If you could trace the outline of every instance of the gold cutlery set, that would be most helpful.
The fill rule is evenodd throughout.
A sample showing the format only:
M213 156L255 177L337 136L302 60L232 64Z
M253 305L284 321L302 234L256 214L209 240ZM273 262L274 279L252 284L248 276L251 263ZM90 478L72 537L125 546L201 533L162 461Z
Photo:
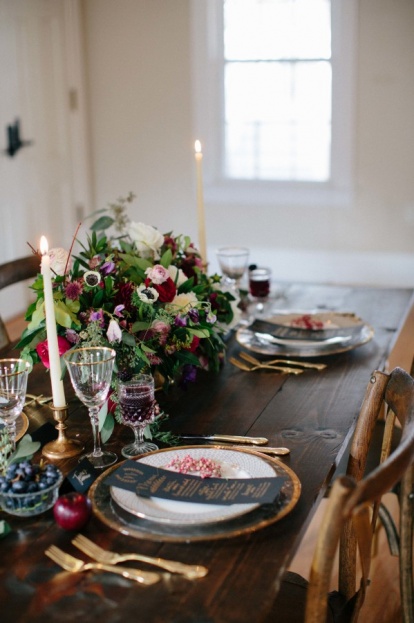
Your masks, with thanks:
M326 364L287 359L259 360L248 353L241 351L240 356L241 360L234 357L229 358L229 362L241 370L251 372L262 369L266 370L270 370L284 374L300 375L307 369L313 369L319 371L321 371L326 368Z
M159 567L171 573L177 573L190 580L202 578L208 573L208 569L201 565L190 565L179 562L132 553L119 554L105 550L79 533L72 541L74 545L93 560L93 562L86 562L67 553L52 544L44 553L65 570L73 573L94 570L111 572L145 585L151 585L161 580L162 574L157 572L145 571L136 568L116 566L120 563L129 560L143 562Z

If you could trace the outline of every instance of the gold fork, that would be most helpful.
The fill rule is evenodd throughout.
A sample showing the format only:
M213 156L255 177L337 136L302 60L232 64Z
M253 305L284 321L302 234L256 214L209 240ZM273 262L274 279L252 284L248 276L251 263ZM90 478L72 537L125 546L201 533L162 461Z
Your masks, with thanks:
M231 363L240 369L249 372L262 369L266 369L287 374L300 375L303 371L303 369L295 368L284 367L280 366L263 364L250 366L232 357L229 358L230 363Z
M81 572L93 569L111 572L146 585L154 584L160 580L160 574L152 572L146 572L131 568L121 567L97 562L93 563L87 563L61 550L52 544L44 553L58 565L67 571L72 572Z
M155 565L165 569L170 572L182 574L188 579L196 579L204 577L209 572L206 567L199 565L189 565L175 561L166 560L161 558L156 558L134 553L130 553L120 554L105 550L79 533L71 542L87 555L101 563L115 564L129 560L134 560Z
M261 361L257 359L249 354L245 352L240 352L240 357L248 361L254 365L263 365L284 364L296 366L305 368L314 369L321 371L327 367L327 365L322 363L314 363L298 361L294 360L282 359L276 359Z

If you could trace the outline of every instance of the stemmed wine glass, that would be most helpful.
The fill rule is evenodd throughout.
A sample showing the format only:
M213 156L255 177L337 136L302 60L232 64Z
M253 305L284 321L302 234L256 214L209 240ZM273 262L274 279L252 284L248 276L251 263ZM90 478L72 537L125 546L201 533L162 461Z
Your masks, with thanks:
M240 281L243 276L246 269L249 256L249 249L243 247L233 246L219 248L216 254L220 265L221 270L226 279L226 283L233 289L238 290Z
M255 309L256 313L261 314L264 312L266 303L270 292L271 270L267 268L256 267L249 271L249 291L251 296L255 302Z
M68 351L64 356L70 375L71 381L76 394L81 401L88 409L92 426L94 447L92 452L82 456L81 459L86 457L95 468L104 468L115 463L118 457L115 453L106 450L102 450L99 429L99 411L107 398L109 392L116 352L112 349L107 347L88 347Z
M129 458L158 449L158 446L151 442L144 441L144 430L147 424L153 421L155 416L154 379L151 375L145 374L137 374L129 380L124 381L120 380L118 387L118 401L121 413L122 420L124 424L132 428L135 436L133 443L126 446L121 451L123 456Z
M5 425L8 431L13 452L16 446L16 422L23 409L26 396L27 383L30 365L26 360L20 359L2 359L0 362L0 419Z

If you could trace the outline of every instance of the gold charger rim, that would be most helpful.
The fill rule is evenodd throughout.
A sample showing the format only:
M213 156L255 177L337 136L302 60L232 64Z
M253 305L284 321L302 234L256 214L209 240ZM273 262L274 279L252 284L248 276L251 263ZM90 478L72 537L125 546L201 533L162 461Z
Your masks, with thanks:
M16 421L16 442L17 442L24 436L28 429L29 425L29 420L27 416L23 411L19 416ZM19 426L19 420L23 420L22 421Z
M294 509L300 497L301 491L301 483L296 473L279 459L250 449L239 449L231 448L236 452L246 452L254 454L264 461L272 465L277 475L287 475L286 490L291 485L291 490L287 503L281 508L273 512L269 512L269 516L260 517L261 512L265 507L261 506L237 518L201 526L205 533L201 534L194 534L194 526L185 526L183 530L178 529L178 526L171 526L172 533L168 533L165 524L159 524L136 517L124 520L113 508L108 485L104 484L104 479L125 461L117 463L109 468L95 480L90 489L88 494L91 501L94 514L103 523L118 532L130 537L158 542L165 542L182 543L219 540L250 534L273 524L281 520ZM220 445L191 445L189 446L176 446L181 449L214 447L230 449L226 446ZM155 451L158 453L173 449L165 448ZM246 521L246 525L236 525ZM133 527L132 521L139 525ZM213 533L214 528L217 528L217 532Z

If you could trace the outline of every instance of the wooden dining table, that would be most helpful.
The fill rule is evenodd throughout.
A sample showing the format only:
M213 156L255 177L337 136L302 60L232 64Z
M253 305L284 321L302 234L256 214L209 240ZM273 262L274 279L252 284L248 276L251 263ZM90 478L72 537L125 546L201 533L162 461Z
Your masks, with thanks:
M265 620L277 595L283 573L287 569L348 445L371 373L376 369L387 370L397 365L409 369L414 348L413 313L413 289L386 288L294 283L280 285L273 306L279 309L348 311L356 314L373 328L374 337L357 348L313 359L326 364L325 370L307 370L298 376L282 374L267 370L245 372L230 364L228 356L238 356L243 349L233 333L227 340L227 360L218 374L200 370L196 382L184 388L174 387L167 393L157 392L157 400L168 417L163 426L177 435L186 433L209 434L232 434L266 437L270 446L287 446L291 454L277 459L295 474L300 484L300 495L291 510L282 517L256 523L243 530L221 528L206 538L165 538L131 530L120 521L118 528L105 521L95 512L81 533L105 548L119 552L133 552L207 566L210 572L202 579L188 580L176 574L163 574L161 581L151 586L143 586L114 574L102 572L68 573L60 568L43 553L52 544L81 558L86 559L71 543L76 533L64 530L55 523L52 510L31 518L18 518L0 511L0 519L9 522L12 531L0 541L0 620L5 623L86 621L125 622L136 620L151 623L258 623ZM85 407L77 400L66 379L66 391L69 407L67 436L83 441L89 449L92 444L90 424ZM37 395L50 393L49 377L41 365L36 365L29 378L29 393ZM131 437L130 428L117 424L107 446L121 457L120 449ZM28 410L30 434L53 416L47 405ZM76 458L54 461L66 475L78 463ZM155 570L141 563L127 563L132 566Z

